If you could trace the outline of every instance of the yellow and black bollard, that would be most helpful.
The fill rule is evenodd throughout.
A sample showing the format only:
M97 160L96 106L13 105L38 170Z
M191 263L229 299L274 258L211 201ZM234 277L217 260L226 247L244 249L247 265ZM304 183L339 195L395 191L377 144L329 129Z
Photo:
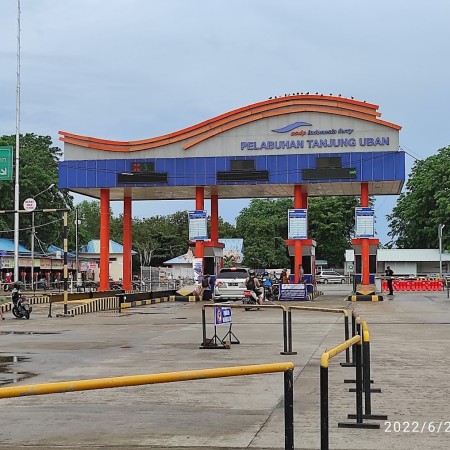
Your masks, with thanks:
M362 360L362 339L359 339L356 345L357 349L356 354L356 367L355 365L356 371L356 422L339 422L337 427L344 428L355 428L378 429L380 428L380 424L374 423L370 423L364 422L363 407L362 396L363 398L363 383ZM358 317L356 320L357 331L361 329L361 319Z

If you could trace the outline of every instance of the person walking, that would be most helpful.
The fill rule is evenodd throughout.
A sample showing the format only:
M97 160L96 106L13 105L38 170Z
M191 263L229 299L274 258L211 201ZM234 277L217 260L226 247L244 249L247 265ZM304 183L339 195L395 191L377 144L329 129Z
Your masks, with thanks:
M389 294L387 294L393 296L393 279L392 277L394 274L393 270L389 267L391 266L387 266L385 272L386 277L387 281L387 285L389 290Z

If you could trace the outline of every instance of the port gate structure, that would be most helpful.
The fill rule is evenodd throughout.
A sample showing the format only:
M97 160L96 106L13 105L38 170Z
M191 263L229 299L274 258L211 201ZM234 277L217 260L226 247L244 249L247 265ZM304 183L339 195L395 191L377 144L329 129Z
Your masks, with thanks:
M132 141L115 141L60 131L60 138L64 143L64 160L59 163L59 187L100 200L100 290L109 290L109 219L110 201L124 202L123 243L124 248L123 287L131 290L132 200L189 200L194 211L203 211L205 199L211 199L211 234L195 239L194 250L196 258L220 257L223 244L219 243L218 223L220 199L294 197L294 209L289 211L289 236L286 243L292 256L296 282L301 274L314 274L315 242L307 229L307 206L309 196L360 196L360 208L356 211L359 230L352 242L356 258L355 270L360 274L362 285L370 285L370 273L375 272L378 241L373 225L373 212L369 206L369 196L399 194L405 181L405 153L399 148L399 125L382 120L376 104L330 95L293 94L273 98L239 108L169 134Z

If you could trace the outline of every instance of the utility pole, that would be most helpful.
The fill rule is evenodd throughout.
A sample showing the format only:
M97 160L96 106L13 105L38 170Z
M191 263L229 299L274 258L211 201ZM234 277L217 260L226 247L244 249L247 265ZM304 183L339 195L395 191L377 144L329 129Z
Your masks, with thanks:
M442 277L442 231L445 226L445 224L439 224L438 226L438 230L439 250L439 275L441 279Z
M13 281L15 282L19 281L19 204L19 169L20 137L20 52L21 48L20 43L20 35L21 31L20 20L20 15L21 11L20 6L20 0L17 0L18 11L17 20L17 56L16 101L16 128L15 161L15 178L14 201L14 211L15 209L14 218L14 276Z

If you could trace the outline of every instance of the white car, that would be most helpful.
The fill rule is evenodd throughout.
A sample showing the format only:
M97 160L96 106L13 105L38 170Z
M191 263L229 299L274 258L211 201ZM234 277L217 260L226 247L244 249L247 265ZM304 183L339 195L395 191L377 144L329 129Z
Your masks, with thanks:
M222 268L217 275L214 290L214 301L240 300L244 297L245 285L245 281L249 274L249 270L246 268L234 268Z
M324 270L317 274L315 278L317 283L326 283L324 284L331 283L346 283L347 279L346 277L333 270Z

